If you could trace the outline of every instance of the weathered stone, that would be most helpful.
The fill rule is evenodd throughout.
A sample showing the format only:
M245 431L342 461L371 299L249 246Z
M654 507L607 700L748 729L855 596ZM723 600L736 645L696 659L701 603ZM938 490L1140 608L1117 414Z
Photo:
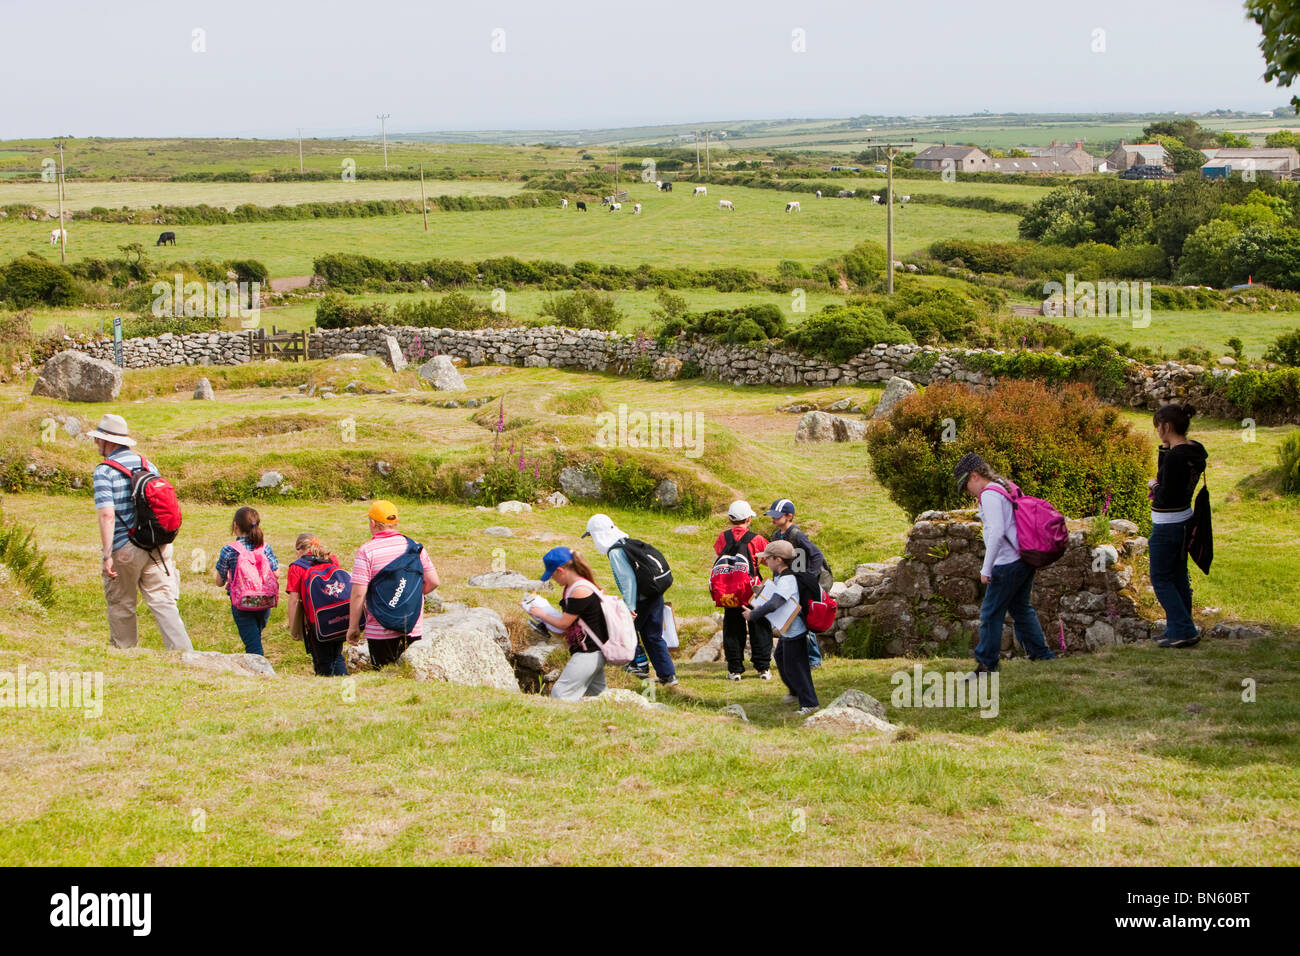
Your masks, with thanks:
M679 492L677 484L670 479L663 479L656 487L653 493L654 502L661 507L674 508L679 504Z
M275 677L276 673L267 658L261 655L243 653L228 654L212 651L190 651L181 652L180 659L182 664L211 672L236 674L240 676L261 677Z
M283 476L278 472L274 471L267 471L261 475L256 486L258 488L275 488L281 485L284 480Z
M856 689L850 688L844 692L831 703L827 709L844 708L855 708L871 714L883 720L886 716L886 708L884 704L870 695Z
M1111 625L1098 620L1086 629L1084 637L1085 643L1090 650L1095 650L1114 645L1116 641L1115 630Z
M561 492L557 491L547 496L543 499L544 503L552 507L563 507L569 504L569 499Z
M529 579L519 572L507 570L489 572L472 576L468 580L468 586L487 589L539 590L551 587L549 582L543 582Z
M520 691L517 679L503 650L491 631L468 621L461 623L440 622L433 626L426 620L425 633L421 639L407 648L402 658L416 680L438 680L466 686L490 688L515 693Z
M539 674L547 673L547 662L552 654L564 646L559 643L542 643L531 645L516 653L515 658L515 664L518 669L528 672Z
M484 529L483 533L490 536L501 537L512 537L514 533L509 527L501 526L491 526Z
M887 381L886 387L873 413L873 419L882 419L887 417L899 403L917 391L916 386L911 382L895 375Z
M532 506L528 503L515 500L507 500L497 504L496 509L500 514L518 514L532 511Z
M396 372L400 372L406 369L408 364L396 337L389 335L384 335L384 355L391 368Z
M683 366L682 360L672 356L663 356L654 361L651 368L652 377L656 380L675 380L680 376Z
M80 351L68 350L57 354L46 361L32 391L33 395L75 402L107 402L116 399L120 393L122 381L122 370L109 362L92 357Z
M390 476L392 472L392 467L389 462L382 460L377 460L374 466L377 473L384 477Z
M737 718L743 722L748 722L748 718L743 706L737 703L732 703L721 708L720 713Z
M830 707L808 717L803 724L805 728L839 732L864 732L878 734L894 733L898 727L867 711L853 707Z
M695 652L691 659L692 663L715 662L721 658L723 650L723 633L719 631L704 645Z
M1128 535L1137 535L1140 529L1136 523L1126 519L1112 519L1109 523L1111 532Z
M199 380L194 391L193 396L193 400L215 400L215 395L209 379L205 377Z
M669 709L666 705L657 703L642 695L631 690L616 688L609 688L598 695L580 698L580 703L586 704L595 703L621 705L629 705L643 709L665 710Z
M700 530L700 526L687 524L688 525L680 525L673 528L673 533L684 535L692 535L698 533Z
M586 468L575 466L567 466L559 472L558 480L563 492L570 500L594 500L599 498L602 490L600 478L593 472Z
M453 364L451 357L444 355L437 355L430 359L421 366L418 374L421 379L432 384L435 389L441 391L465 391L467 387L462 376Z
M822 411L809 411L800 419L796 431L796 442L842 442L864 440L866 433L865 423L832 415Z

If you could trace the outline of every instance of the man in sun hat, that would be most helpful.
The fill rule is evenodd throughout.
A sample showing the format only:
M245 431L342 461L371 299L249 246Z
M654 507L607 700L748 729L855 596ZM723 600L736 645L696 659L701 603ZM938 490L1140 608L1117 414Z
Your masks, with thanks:
M765 514L772 519L774 529L771 541L789 541L795 550L794 569L810 571L818 575L819 583L823 589L829 591L834 582L833 575L820 550L795 523L795 506L791 500L783 498L775 501ZM810 667L819 667L822 661L822 655L815 635L810 632L807 639Z
M356 554L351 573L352 592L347 640L353 644L359 643L362 634L361 619L370 582L386 567L407 553L412 540L398 530L398 510L391 501L380 499L372 502L368 514L371 539L361 545ZM407 633L403 634L385 628L371 615L367 615L364 630L372 668L379 669L398 660L409 645L420 639L423 633L423 611L422 605L414 625ZM426 549L420 547L420 565L423 572L423 594L427 595L439 586L439 578Z
M756 627L747 622L742 607L724 607L723 612L723 648L728 670L727 679L735 681L741 680L744 670L744 652L747 637L750 645L751 660L760 680L770 680L772 641L770 629ZM750 577L756 594L762 586L760 555L769 543L766 538L750 529L750 524L756 514L746 500L733 501L728 510L729 527L721 531L714 545L715 555L720 557L724 555L743 556L748 563Z
M137 443L122 416L107 413L89 433L104 461L93 470L92 484L101 542L101 576L105 594L111 641L118 648L131 648L138 644L137 592L143 597L153 616L166 648L170 650L193 650L191 640L178 611L179 581L171 543L149 553L129 541L129 530L134 527L136 517L131 478L108 461L130 471L146 465L150 472L158 474L157 469L132 449Z

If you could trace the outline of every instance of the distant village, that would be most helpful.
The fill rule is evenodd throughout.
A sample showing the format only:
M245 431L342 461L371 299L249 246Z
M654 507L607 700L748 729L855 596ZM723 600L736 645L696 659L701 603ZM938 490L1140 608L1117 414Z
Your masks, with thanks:
M917 169L963 173L986 172L1007 174L1076 175L1099 173L1117 173L1122 178L1167 178L1175 173L1168 151L1160 143L1120 144L1106 157L1098 157L1084 149L1082 139L1069 144L1053 143L1046 147L1019 148L1015 152L1028 154L1011 157L995 157L974 146L931 146L917 153L911 165ZM1228 178L1234 173L1248 173L1278 179L1300 179L1300 154L1295 147L1223 147L1198 150L1205 158L1200 170L1204 178Z

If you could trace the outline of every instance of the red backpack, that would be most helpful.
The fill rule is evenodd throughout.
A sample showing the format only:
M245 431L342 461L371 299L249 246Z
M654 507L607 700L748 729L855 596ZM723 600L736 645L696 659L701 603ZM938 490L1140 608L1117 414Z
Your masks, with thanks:
M754 591L754 573L748 553L748 544L757 536L753 531L748 531L738 539L734 538L724 548L711 569L709 580L710 594L716 606L724 608L738 608L746 606L752 598Z
M101 462L127 476L131 484L131 496L135 511L135 525L128 529L128 538L133 545L146 551L151 551L174 542L182 523L181 511L174 487L164 479L153 473L147 460L140 456L140 467L133 469L111 459Z

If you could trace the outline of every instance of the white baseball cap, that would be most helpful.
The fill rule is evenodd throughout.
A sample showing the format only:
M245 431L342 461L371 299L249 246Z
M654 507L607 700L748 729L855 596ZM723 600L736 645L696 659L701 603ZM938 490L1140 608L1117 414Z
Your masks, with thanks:
M746 500L738 500L731 503L728 511L728 515L730 519L739 521L753 518L756 514Z

